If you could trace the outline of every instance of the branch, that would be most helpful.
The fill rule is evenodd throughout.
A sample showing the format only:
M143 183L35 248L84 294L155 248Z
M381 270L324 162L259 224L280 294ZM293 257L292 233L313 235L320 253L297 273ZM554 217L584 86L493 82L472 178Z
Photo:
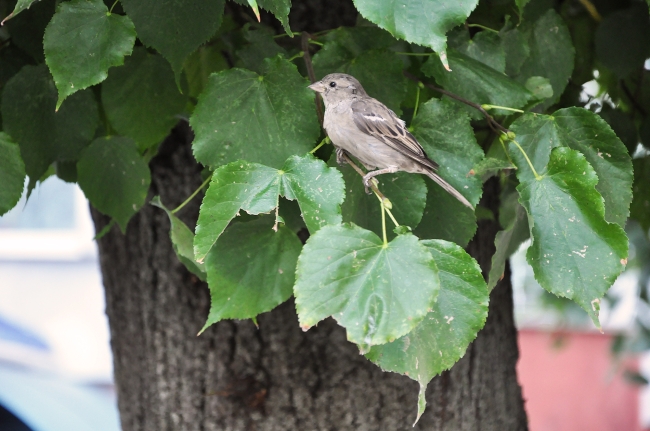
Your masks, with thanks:
M500 124L479 104L475 103L455 94L431 84L422 82L419 78L405 70L403 73L407 78L416 82L420 82L427 87L431 89L461 102L479 111L486 119L490 128L496 132L501 132L508 135L509 130Z
M370 182L371 188L373 191L380 199L383 203L388 209L392 209L392 205L390 202L390 200L383 195L377 187L374 177ZM346 161L362 178L366 175L350 158L347 153L343 153L343 157Z
M316 82L316 78L313 66L309 52L309 43L311 36L306 32L302 32L301 40L302 50L304 54L303 56L309 79L312 84ZM320 123L322 124L324 115L322 109L322 103L320 94L316 93L315 101L318 115Z

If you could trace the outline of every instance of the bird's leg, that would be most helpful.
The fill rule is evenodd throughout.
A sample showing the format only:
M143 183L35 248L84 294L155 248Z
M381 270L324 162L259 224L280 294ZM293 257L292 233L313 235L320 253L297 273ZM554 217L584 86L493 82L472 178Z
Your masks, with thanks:
M374 177L382 174L398 172L398 167L394 166L390 166L387 168L381 169L369 172L363 177L363 185L364 183L366 193L370 195L370 180L377 181L373 179Z
M335 147L336 157L337 162L340 166L341 165L347 164L347 161L345 159L346 151L339 147Z

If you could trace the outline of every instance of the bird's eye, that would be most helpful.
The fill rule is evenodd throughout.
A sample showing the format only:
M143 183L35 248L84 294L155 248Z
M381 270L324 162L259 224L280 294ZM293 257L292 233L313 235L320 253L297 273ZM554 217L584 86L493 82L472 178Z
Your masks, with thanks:
M333 88L336 87L337 83L336 85L336 82L333 82L333 81L329 83L329 86Z

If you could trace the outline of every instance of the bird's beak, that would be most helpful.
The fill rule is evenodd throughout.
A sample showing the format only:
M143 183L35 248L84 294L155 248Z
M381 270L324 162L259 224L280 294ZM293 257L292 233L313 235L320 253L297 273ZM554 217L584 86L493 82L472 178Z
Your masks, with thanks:
M326 87L322 82L323 81L318 81L307 87L314 91L318 93L323 93Z

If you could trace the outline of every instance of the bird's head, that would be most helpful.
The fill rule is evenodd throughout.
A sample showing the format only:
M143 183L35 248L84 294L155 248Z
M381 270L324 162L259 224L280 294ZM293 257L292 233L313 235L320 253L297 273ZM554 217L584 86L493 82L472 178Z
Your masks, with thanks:
M361 96L366 96L367 94L357 79L349 75L341 73L334 73L326 76L321 80L310 85L309 88L316 92L321 94L326 105L331 103L335 104L343 100L352 99Z

